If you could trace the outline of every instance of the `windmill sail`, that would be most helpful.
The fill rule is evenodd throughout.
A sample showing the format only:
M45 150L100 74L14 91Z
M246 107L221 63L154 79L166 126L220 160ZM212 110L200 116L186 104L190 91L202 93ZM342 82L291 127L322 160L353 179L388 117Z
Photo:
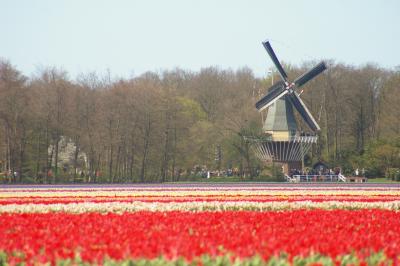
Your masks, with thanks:
M292 103L300 114L309 127L314 131L319 131L320 129L319 125L317 123L304 103L295 91L289 95L291 96L289 97Z
M276 56L269 42L270 41L265 41L267 42L263 42L263 46L264 46L280 74L281 78L286 82L287 82L287 75L279 61Z
M256 108L260 111L261 111L270 106L276 101L284 95L288 93L288 91L285 87L285 83L281 81L276 84L270 88L269 92L261 99L256 103Z
M297 78L294 82L298 88L302 86L309 81L327 69L327 68L324 62L322 62L301 76Z

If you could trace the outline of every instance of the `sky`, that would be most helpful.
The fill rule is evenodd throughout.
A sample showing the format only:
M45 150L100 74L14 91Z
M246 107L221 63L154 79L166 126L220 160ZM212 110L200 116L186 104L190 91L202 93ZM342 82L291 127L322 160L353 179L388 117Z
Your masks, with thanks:
M186 70L197 71L204 67L217 66L223 69L249 67L259 77L266 76L273 65L261 43L268 38L280 60L293 65L312 60L331 59L337 62L359 66L369 63L375 63L384 68L393 68L400 65L400 0L281 0L277 1L263 0L0 0L0 58L8 60L26 76L34 75L42 68L51 66L66 70L73 79L80 73L93 72L103 73L109 70L115 76L128 78L150 71L170 70L178 67Z

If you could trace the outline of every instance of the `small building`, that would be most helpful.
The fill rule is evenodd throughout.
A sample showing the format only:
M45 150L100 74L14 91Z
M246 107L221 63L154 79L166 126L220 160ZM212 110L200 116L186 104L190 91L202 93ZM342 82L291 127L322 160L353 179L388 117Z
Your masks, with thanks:
M347 178L346 176L346 181L348 182L363 183L367 182L369 180L366 177L362 176L348 176Z
M74 170L71 168L74 164L76 148L76 145L73 140L62 135L59 142L58 159L58 167L64 170L64 172L70 172L71 174L74 173L70 171ZM88 161L87 154L80 150L79 149L77 159L77 166L78 170L87 169L88 165ZM55 145L50 145L48 148L48 153L53 163L55 160Z

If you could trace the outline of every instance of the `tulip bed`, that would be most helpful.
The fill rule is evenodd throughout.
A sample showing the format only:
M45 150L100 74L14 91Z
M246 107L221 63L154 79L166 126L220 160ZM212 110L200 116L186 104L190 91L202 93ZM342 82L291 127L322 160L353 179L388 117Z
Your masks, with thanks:
M214 185L192 184L180 185L73 186L0 186L0 264L17 264L40 265L44 264L77 265L83 264L172 265L360 265L400 264L400 186L343 186L240 184Z

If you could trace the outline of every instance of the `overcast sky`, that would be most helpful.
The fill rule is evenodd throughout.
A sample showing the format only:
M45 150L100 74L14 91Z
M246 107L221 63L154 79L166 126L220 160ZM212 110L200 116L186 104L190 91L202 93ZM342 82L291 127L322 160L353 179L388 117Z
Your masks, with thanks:
M109 69L114 76L128 77L148 71L158 71L177 67L196 71L203 67L216 66L235 69L246 66L252 69L257 76L265 76L272 63L260 42L269 38L280 60L294 65L308 60L331 59L348 64L361 65L372 62L389 69L400 65L400 1L396 0L339 0L324 1L320 0L298 1L281 0L277 1L257 0L158 0L108 0L0 0L0 57L7 59L27 76L44 66L55 66L68 71L73 79L78 73L91 71L104 72Z

